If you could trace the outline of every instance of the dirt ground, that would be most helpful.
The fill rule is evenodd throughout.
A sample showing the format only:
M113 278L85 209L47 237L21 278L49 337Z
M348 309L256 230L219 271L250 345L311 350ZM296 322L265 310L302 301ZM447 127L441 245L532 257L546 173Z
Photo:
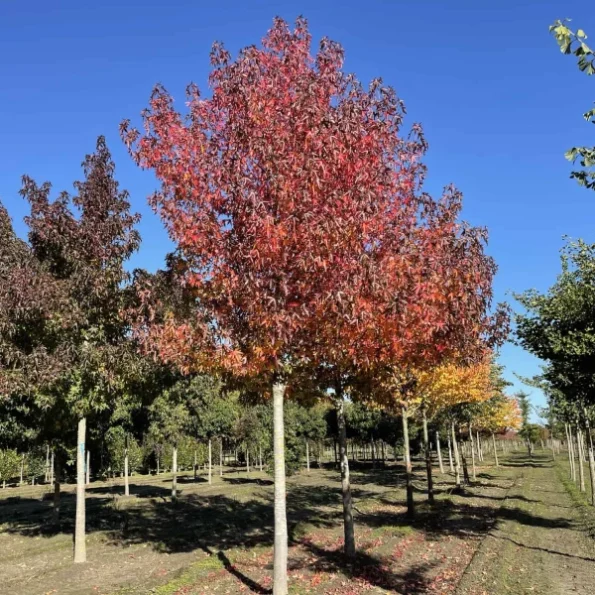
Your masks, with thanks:
M342 537L339 473L333 468L313 469L310 475L303 473L288 480L288 514L291 543L289 560L291 593L354 595L362 593L497 595L508 593L591 593L595 572L592 540L586 531L591 512L584 504L583 496L572 491L563 458L554 466L548 453L539 453L531 460L517 452L499 468L488 466L478 468L478 481L459 494L452 493L452 476L436 474L437 502L432 508L425 503L423 471L419 465L416 481L417 516L413 523L405 518L402 467L393 465L384 468L358 467L353 472L358 559L347 567L341 554ZM87 522L88 526L87 564L74 566L71 561L74 502L73 485L63 497L63 516L59 528L51 524L51 499L44 497L45 487L12 488L0 492L0 593L19 595L69 594L140 595L270 593L272 584L272 482L266 474L228 471L209 486L204 478L181 477L178 502L171 502L169 476L139 476L131 478L131 497L123 498L121 482L95 483L88 490Z

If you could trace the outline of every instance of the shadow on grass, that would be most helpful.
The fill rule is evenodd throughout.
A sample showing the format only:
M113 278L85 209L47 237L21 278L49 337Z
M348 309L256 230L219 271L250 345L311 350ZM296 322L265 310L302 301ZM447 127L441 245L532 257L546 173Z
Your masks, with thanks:
M169 487L130 483L131 493L139 497L130 499L114 497L114 492L121 492L123 486L87 488L92 497L87 499L87 532L101 532L112 544L123 547L136 544L147 544L156 550L167 553L191 552L199 549L215 553L228 571L254 593L270 593L267 589L241 573L227 558L225 551L234 548L271 547L273 542L273 497L271 480L255 477L224 477L223 485L249 486L250 490L215 494L182 492L177 500L171 501ZM353 474L358 484L352 489L356 503L372 498L381 507L369 513L357 513L356 524L361 528L412 526L424 531L430 539L456 535L466 539L485 535L498 520L508 519L522 524L552 528L569 527L570 523L564 518L547 519L516 508L501 508L497 505L470 505L468 499L501 500L494 496L480 494L486 484L479 484L449 499L441 497L433 507L418 501L417 515L412 523L404 516L402 500L392 500L367 487L370 483L388 488L401 485L402 473L397 465L383 469L362 469ZM300 523L316 528L337 529L342 524L341 496L336 472L323 472L320 484L289 486L287 500L288 523L292 542L302 545L316 558L309 566L343 573L352 578L388 590L413 594L426 593L433 567L427 564L419 564L402 573L391 572L391 560L360 553L353 564L347 564L341 551L321 548L300 535ZM52 511L52 501L27 498L0 507L0 522L4 524L4 532L30 537L73 533L75 494L65 492L62 496L62 520L57 526L49 523ZM194 483L194 478L187 477L187 484ZM521 501L534 502L519 495Z

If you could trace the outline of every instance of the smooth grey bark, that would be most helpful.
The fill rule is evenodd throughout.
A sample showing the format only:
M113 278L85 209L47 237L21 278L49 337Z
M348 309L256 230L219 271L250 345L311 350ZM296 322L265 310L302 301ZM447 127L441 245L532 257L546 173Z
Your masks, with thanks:
M348 559L354 558L356 553L355 544L355 539L352 496L350 484L350 476L347 445L343 390L340 381L336 381L335 392L339 439L339 448L341 475L341 482L344 528L344 553Z
M497 451L496 442L494 433L492 433L493 449L494 450L495 464L496 467L499 467L499 463Z
M61 493L61 487L60 483L61 477L60 457L53 454L53 460L52 479L54 488L53 501L53 520L55 524L59 524L60 515Z
M425 456L427 480L427 489L428 501L432 504L434 501L434 495L432 471L432 464L428 430L427 417L425 407L422 407L423 433Z
M586 492L585 483L585 478L583 461L584 461L582 438L582 433L580 429L581 428L577 428L576 436L577 446L577 451L579 464L579 468L580 492Z
M454 474L454 469L452 451L451 441L450 432L447 432L448 436L447 437L448 448L449 464L450 472Z
M224 457L223 450L223 438L220 438L219 445L220 443L220 457L219 474L221 478L223 475L223 468L224 460L223 462Z
M86 531L85 506L85 455L86 425L86 418L82 417L78 422L76 471L77 469L75 527L74 544L74 563L82 563L86 562L86 546L85 535Z
M85 481L86 485L89 485L91 483L90 478L90 452L87 448L86 455L86 459L85 472L86 476Z
M451 424L451 438L452 448L454 452L455 466L455 483L456 487L461 487L461 473L460 460L458 450L458 446L456 438L456 434L454 420Z
M309 442L307 438L305 439L306 453L306 462L307 472L309 475L310 471L310 463L309 446Z
M441 449L439 432L437 430L436 432L436 449L439 463L440 473L444 475L444 468L442 454Z
M570 425L566 423L565 427L567 439L567 448L569 460L569 470L570 478L576 483L576 474L574 462L573 441L571 432Z
M125 439L124 465L124 487L125 489L124 494L127 498L130 494L129 487L129 462L128 439L128 434L126 434Z
M415 509L413 495L412 472L412 468L410 452L410 448L408 424L408 412L407 407L403 404L401 414L403 432L404 450L404 458L406 474L406 488L407 510L407 516L411 518L415 515Z
M177 445L174 445L172 452L172 490L171 495L174 500L177 496Z
M212 485L212 442L211 438L209 438L208 443L208 466L209 464L208 473L208 483Z
M51 454L50 465L50 471L49 480L51 486L54 483L55 471L55 454L53 450L52 450Z
M476 468L475 445L473 433L471 425L469 425L469 435L471 452L472 462L472 475L473 481L476 481Z
M286 507L285 445L284 434L284 400L286 384L274 379L272 388L273 398L273 442L274 464L274 570L273 595L287 595L288 591L287 569L288 549L288 537Z

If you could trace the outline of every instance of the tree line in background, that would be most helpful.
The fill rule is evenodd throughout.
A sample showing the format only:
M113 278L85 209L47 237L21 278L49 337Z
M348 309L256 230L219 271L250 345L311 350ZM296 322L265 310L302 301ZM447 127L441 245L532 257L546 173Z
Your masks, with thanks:
M131 471L172 470L172 497L177 497L176 470L207 464L209 482L215 466L226 462L268 469L274 476L274 593L287 595L286 474L330 456L340 469L346 557L353 558L356 548L349 468L359 457L379 461L402 456L406 473L408 514L414 515L412 449L425 459L428 500L433 501L433 449L442 470L445 446L456 487L475 477L476 460L491 448L497 465L497 435L518 427L530 450L540 434L530 421L525 401L505 396L506 384L494 356L510 330L508 307L491 303L495 262L484 253L487 232L460 221L462 195L451 186L437 200L424 191L426 142L419 124L403 132L404 103L378 78L366 90L354 76L343 73L343 48L325 38L313 57L307 22L299 18L293 30L278 18L260 46L243 49L235 61L220 43L212 47L209 99L190 85L187 114L178 113L168 92L157 86L143 115L143 133L124 121L120 133L137 165L153 171L162 186L150 199L176 246L162 271L128 270L127 263L141 242L127 193L120 190L104 138L83 163L83 180L74 184L75 194L63 193L50 201L51 187L24 176L21 195L30 205L28 242L16 237L7 210L0 206L0 479L40 478L54 484L55 514L59 513L60 482L67 474L76 478L75 562L85 562L85 488L91 468L102 474L124 474L126 495ZM552 401L551 414L581 428L591 457L588 341L571 347L563 330L556 340L550 319L558 303L566 324L573 311L587 333L585 280L589 249L582 245L568 255L572 265L563 274L564 297L525 294L519 298L530 314L518 320L521 342L551 364L544 378ZM560 367L553 363L563 344Z

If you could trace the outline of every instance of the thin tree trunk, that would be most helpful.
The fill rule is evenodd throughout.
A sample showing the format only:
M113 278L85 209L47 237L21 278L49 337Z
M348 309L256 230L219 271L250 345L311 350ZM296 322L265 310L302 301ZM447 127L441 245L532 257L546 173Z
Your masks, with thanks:
M455 468L455 483L456 487L460 488L461 484L461 471L457 440L456 439L455 425L453 421L451 424L451 437L450 441L452 444L452 449L454 450ZM451 459L451 467L452 465L452 457ZM449 449L449 456L450 454L450 447Z
M26 453L22 453L21 457L20 474L20 484L18 485L23 485L24 468L25 454Z
M350 483L350 475L347 449L346 426L344 408L344 397L342 387L338 380L335 388L336 398L337 416L339 435L340 463L341 467L341 481L344 525L344 553L348 559L353 559L356 553L355 546L355 538L353 514L352 510L353 504Z
M579 464L579 466L580 492L586 492L585 483L584 467L583 462L584 458L582 450L583 450L582 439L582 434L581 429L577 428L576 438L577 442L577 449Z
M307 438L305 439L306 453L306 460L307 472L309 475L310 471L310 463L309 446L309 442Z
M249 454L249 450L247 446L246 448L246 466L247 474L250 474L250 465Z
M496 442L494 433L492 433L493 449L494 449L495 465L497 467L499 467L499 463L496 445Z
M211 438L209 438L208 443L208 466L209 464L208 473L208 483L212 485L212 442Z
M61 485L60 484L61 475L60 457L52 452L52 479L54 487L53 504L53 522L58 525L60 518Z
M85 451L86 429L86 418L82 417L78 423L77 453L76 464L77 473L76 496L75 530L74 543L74 563L82 563L86 562L86 546L85 535L86 531L85 506L85 467L84 463Z
M126 444L124 460L124 478L125 496L128 497L130 493L129 488L129 463L128 440L128 436L126 433Z
M197 479L197 473L198 469L197 460L197 453L195 449L194 451L193 470L193 477L195 482Z
M422 407L423 432L427 479L427 488L428 500L430 503L434 503L434 495L432 471L432 464L428 430L427 417L425 407Z
M223 475L223 461L224 457L223 450L223 439L221 436L220 441L220 477L224 476Z
M172 453L172 495L171 493L173 499L177 498L177 445L174 445Z
M472 475L473 481L476 481L476 468L475 447L475 443L473 435L473 433L471 425L469 425L469 435L471 452L472 460Z
M447 432L448 436L447 437L448 448L449 464L450 472L454 474L454 469L452 452L451 441L450 432Z
M569 460L569 470L570 478L576 483L576 474L574 461L573 442L571 431L570 424L565 424L566 433L567 439L567 448Z
M460 454L462 463L463 475L463 479L466 484L470 484L470 480L468 471L466 455L465 454L465 446L462 440L461 440L460 444L461 446L461 450Z
M156 456L157 469L156 472L158 476L160 473L160 457L158 456Z
M412 466L411 462L410 449L408 425L408 412L407 407L403 405L401 413L403 431L404 449L404 458L406 474L406 487L407 509L407 514L411 519L415 513L413 494L412 473Z
M444 468L442 455L441 451L440 438L439 433L440 432L436 431L436 448L439 464L440 473L444 475Z
M50 450L49 443L47 443L46 446L46 455L45 474L44 481L46 484L49 482L50 468Z
M286 385L278 381L273 381L272 391L273 395L273 427L274 468L274 572L273 595L287 595L288 591L287 578L288 536L286 510L285 446L284 435L284 398Z
M86 465L85 467L86 477L85 481L86 485L90 485L91 482L90 477L90 452L87 448L86 455Z
M55 454L53 450L52 450L51 454L50 465L50 477L49 481L51 486L54 482L55 474Z

